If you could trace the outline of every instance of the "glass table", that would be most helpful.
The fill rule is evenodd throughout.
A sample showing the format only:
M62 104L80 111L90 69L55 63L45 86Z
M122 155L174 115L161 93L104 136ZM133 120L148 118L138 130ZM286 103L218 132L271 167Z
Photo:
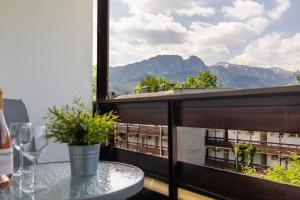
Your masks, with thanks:
M70 163L60 163L42 164L37 166L37 183L47 186L47 190L40 191L34 194L29 194L23 193L20 189L20 185L26 186L31 184L31 174L25 174L22 179L18 177L14 177L10 188L4 190L0 190L0 200L45 200L78 199L121 200L126 199L136 194L143 188L144 175L143 171L136 167L121 163L104 161L106 162L99 162L97 175L90 177L72 177L70 174Z

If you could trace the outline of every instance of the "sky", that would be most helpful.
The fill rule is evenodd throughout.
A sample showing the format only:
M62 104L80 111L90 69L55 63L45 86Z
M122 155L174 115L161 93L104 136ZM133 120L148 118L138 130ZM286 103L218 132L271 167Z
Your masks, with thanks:
M186 59L192 55L199 56L208 66L219 62L226 62L261 67L278 67L292 71L300 70L300 0L295 0L110 0L110 66L119 66L136 62L158 55L179 55Z

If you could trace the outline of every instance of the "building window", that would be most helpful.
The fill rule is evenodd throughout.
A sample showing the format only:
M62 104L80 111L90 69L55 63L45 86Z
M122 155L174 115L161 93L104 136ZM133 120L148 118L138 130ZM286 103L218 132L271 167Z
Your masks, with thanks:
M144 136L142 136L142 144L146 144L146 141Z
M221 152L223 150L220 148L216 148L216 152Z
M271 135L271 136L282 137L285 135L282 133L277 132L273 132Z
M282 137L284 136L284 133L279 133L279 136Z
M278 136L279 134L280 133L273 132L272 131L271 136Z
M155 146L158 146L159 144L159 138L157 137L155 137Z
M293 133L291 133L290 132L289 137L296 137L297 134Z
M254 131L248 131L248 134L253 136L254 135Z
M271 160L278 160L278 155L272 155L271 158Z

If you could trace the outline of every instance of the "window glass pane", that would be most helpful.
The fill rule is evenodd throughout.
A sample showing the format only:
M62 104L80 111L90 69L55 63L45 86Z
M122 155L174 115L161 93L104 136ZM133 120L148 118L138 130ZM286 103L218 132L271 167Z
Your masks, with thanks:
M154 0L111 0L110 33L110 91L114 91L117 96L132 95L156 95L185 94L229 90L283 86L289 86L298 84L298 78L300 62L300 27L296 19L300 19L300 1L280 0L226 0L222 1L214 0L163 0L158 3ZM290 172L295 177L299 177L300 133L267 132L262 130L228 130L208 128L198 128L178 127L178 159L184 162L236 172L275 181L284 181L290 184L300 184L300 179L285 179ZM166 126L147 124L129 124L119 123L116 141L117 147L162 157L168 157L168 135ZM136 137L127 137L132 135Z
M214 0L165 0L159 3L154 0L111 0L110 13L110 89L120 95L135 93L137 84L147 75L163 76L174 83L180 82L175 87L194 88L216 87L225 89L250 88L257 88L294 85L298 83L297 78L300 62L300 27L296 19L300 19L300 2L288 0L249 0L245 1L237 0L232 1L226 0L222 1ZM172 89L168 81L158 80L154 83L144 83L136 90L143 93ZM196 77L198 71L208 70L218 78L214 83L205 84L190 79L183 84L189 74Z

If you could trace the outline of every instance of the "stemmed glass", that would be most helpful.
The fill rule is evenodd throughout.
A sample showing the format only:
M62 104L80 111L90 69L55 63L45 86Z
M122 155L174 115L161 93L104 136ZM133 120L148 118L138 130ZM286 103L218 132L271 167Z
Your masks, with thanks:
M10 132L13 139L13 143L16 150L19 151L19 169L12 175L17 176L21 176L24 171L23 152L23 144L28 142L30 137L31 125L31 123L11 123L10 128Z
M24 148L23 155L27 158L33 162L32 175L32 181L31 185L27 187L23 187L22 190L26 193L33 193L41 190L46 189L46 187L42 185L36 183L36 164L37 160L39 157L45 150L48 145L48 141L47 134L48 129L44 125L39 127L32 128L32 129L28 143L24 144Z

